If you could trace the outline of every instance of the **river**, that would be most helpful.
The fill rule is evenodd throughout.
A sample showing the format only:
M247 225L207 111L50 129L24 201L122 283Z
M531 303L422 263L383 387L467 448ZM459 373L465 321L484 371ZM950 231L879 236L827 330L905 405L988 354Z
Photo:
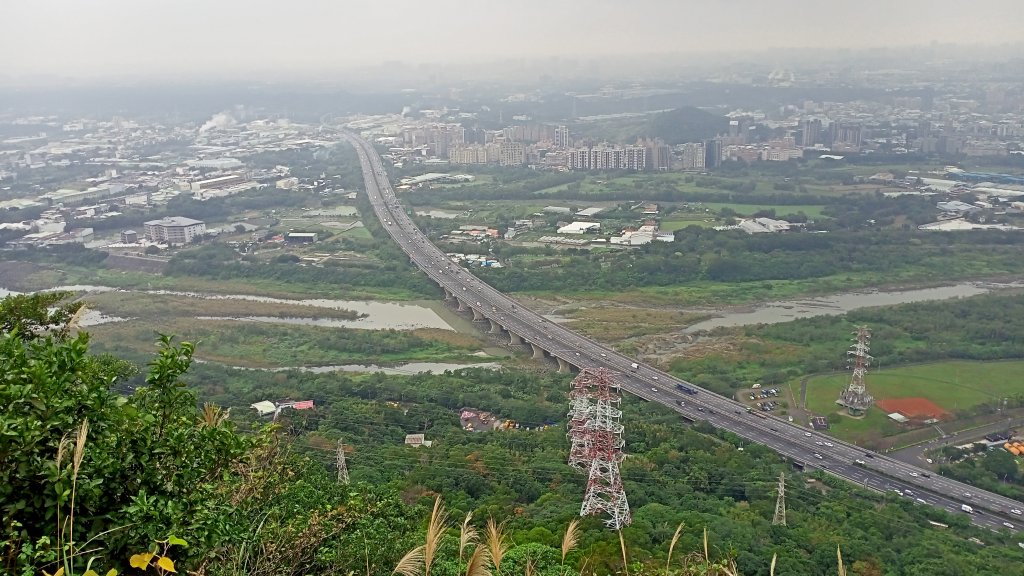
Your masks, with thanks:
M975 281L928 288L893 291L857 291L812 298L767 302L755 306L729 309L698 310L715 316L685 328L683 333L695 333L725 327L779 323L822 315L838 315L862 308L969 297L1003 289L1024 288L1024 281L1001 283ZM242 300L256 302L305 305L315 308L352 310L360 314L360 318L352 320L338 319L271 317L257 315L232 318L203 316L198 319L217 319L369 329L400 329L431 328L469 332L474 324L453 311L438 300L415 301L406 303L352 300L312 299L293 300L251 295L225 295L163 290L132 290L127 292L145 293L215 300ZM67 285L52 289L89 293L119 291L113 287L88 285ZM127 319L90 312L80 325L87 326ZM14 292L0 288L0 297ZM563 319L552 315L554 321Z
M897 291L857 291L814 298L769 302L754 306L732 310L707 310L716 316L688 327L682 333L695 333L722 327L735 327L748 325L781 323L803 318L828 315L839 315L858 309L909 303L963 298L991 292L995 290L1024 287L1024 280L1010 283L966 282L945 286Z

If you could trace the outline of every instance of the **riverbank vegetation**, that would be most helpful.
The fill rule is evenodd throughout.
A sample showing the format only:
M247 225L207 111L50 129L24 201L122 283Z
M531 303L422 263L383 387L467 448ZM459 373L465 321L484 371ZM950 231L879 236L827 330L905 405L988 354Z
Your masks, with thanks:
M201 320L180 317L157 326L138 322L115 322L91 328L98 349L137 359L144 355L157 331L173 331L192 341L203 342L196 358L229 366L272 369L286 367L311 367L350 364L389 364L409 362L474 362L482 360L477 354L481 343L472 341L455 344L437 339L428 339L409 332L391 329L369 330L338 327L327 328L276 323L271 320L253 322L218 319Z
M757 283L850 279L851 285L948 281L956 279L1024 273L1024 261L1019 256L1021 237L1003 232L980 232L969 235L921 235L903 231L840 232L827 234L749 235L739 231L723 232L691 227L677 233L673 243L656 242L637 250L592 251L571 249L556 252L546 259L532 259L529 253L509 251L505 268L483 268L473 272L500 290L538 293L549 292L586 298L589 292L622 292L641 288L686 286L701 282L758 289Z
M876 364L887 366L946 359L987 360L1024 358L1024 294L989 294L954 300L913 303L887 307L858 309L841 316L823 316L801 319L781 324L716 330L715 334L731 337L735 344L728 353L711 353L702 358L680 359L670 365L675 374L718 392L728 394L756 383L780 384L800 375L845 370L849 335L857 326L866 325L872 329L872 353Z

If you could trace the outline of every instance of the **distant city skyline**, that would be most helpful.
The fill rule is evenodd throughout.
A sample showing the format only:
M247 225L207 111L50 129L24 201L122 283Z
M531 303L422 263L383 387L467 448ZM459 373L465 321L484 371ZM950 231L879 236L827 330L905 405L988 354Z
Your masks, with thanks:
M851 49L956 43L995 46L1023 41L1024 13L1018 0L979 0L968 5L950 0L865 0L855 3L824 3L801 0L700 2L660 0L596 0L589 2L525 0L515 3L483 3L452 0L415 1L259 0L170 1L104 0L49 0L42 2L16 2L5 5L6 32L0 36L0 80L31 77L164 79L292 77L333 72L390 61L463 64L499 59L646 55L658 53L764 52L764 63L772 65L770 48Z

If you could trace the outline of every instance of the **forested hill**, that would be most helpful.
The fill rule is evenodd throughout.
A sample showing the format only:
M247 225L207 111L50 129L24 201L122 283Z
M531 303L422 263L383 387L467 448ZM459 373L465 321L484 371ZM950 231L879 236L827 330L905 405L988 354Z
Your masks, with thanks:
M649 121L646 132L650 137L660 138L669 144L700 141L711 138L725 131L728 127L728 122L724 117L718 116L692 106L688 106L656 114Z

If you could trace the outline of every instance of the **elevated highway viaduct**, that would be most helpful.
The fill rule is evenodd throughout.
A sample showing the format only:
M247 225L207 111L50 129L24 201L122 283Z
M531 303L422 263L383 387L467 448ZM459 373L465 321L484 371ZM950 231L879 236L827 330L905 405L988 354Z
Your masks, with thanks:
M529 346L534 358L553 358L561 372L603 368L615 373L620 388L647 401L662 403L692 421L703 420L749 440L769 447L804 468L822 470L871 490L894 493L959 515L964 504L972 507L971 522L995 530L1016 531L1024 527L1023 503L947 478L917 467L758 412L748 413L744 404L706 390L629 357L542 317L456 265L420 232L402 208L388 180L382 161L370 143L348 132L344 136L358 151L369 200L384 229L422 271L441 287L445 298L460 310L472 314L474 320L486 324L490 332L508 339L509 344Z

